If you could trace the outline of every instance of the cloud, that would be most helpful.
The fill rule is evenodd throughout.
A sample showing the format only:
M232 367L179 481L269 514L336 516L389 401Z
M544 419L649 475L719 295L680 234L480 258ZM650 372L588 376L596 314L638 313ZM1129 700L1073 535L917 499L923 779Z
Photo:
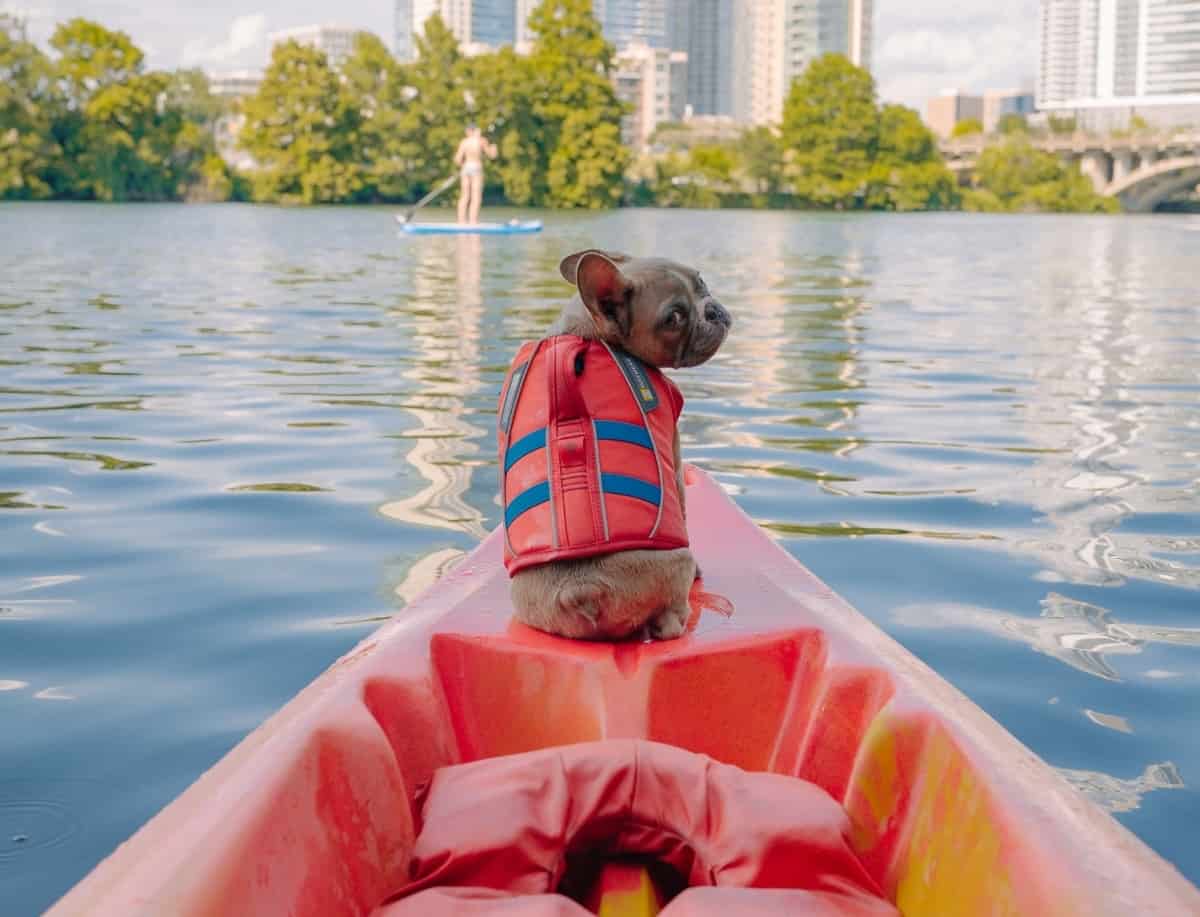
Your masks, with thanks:
M184 66L211 65L229 64L241 54L260 45L265 40L267 19L266 15L260 12L236 17L231 23L228 35L224 41L210 46L200 39L191 40L184 45L181 55L181 61Z
M1037 70L1038 18L1037 0L1019 0L999 5L987 0L912 0L881 7L875 23L876 47L874 67L882 98L923 109L927 99L950 87L976 92L992 88L1031 87Z

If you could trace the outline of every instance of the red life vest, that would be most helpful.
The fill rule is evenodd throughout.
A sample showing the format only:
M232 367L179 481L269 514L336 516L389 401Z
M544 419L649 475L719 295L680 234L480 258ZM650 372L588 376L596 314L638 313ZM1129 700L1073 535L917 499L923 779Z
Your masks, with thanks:
M505 534L505 564L510 576L530 566L633 549L675 549L689 545L676 480L674 437L683 398L677 387L657 369L605 344L568 334L523 344L511 366L500 396L498 433Z

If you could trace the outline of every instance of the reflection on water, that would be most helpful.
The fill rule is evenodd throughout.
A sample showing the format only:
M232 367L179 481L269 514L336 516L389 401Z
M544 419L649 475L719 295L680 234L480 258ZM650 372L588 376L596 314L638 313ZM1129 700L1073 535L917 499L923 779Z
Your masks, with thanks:
M685 451L797 556L1083 787L1120 813L1141 807L1131 825L1196 879L1200 853L1185 841L1200 816L1200 795L1183 781L1200 772L1200 744L1187 711L1200 705L1200 306L1195 295L1194 238L1177 220L934 216L893 218L637 211L549 218L542 236L505 238L397 237L390 212L366 209L46 207L0 206L0 735L0 769L35 781L7 801L38 801L84 773L102 788L69 801L83 829L56 846L27 845L0 862L15 913L34 913L337 656L453 566L496 523L495 400L512 352L551 323L569 289L556 272L562 255L588 246L664 254L695 264L736 317L735 332L710 364L674 374L688 399L680 429Z
M1120 676L1107 657L1140 654L1148 644L1158 643L1200 648L1200 628L1171 628L1116 621L1107 609L1052 593L1041 601L1041 617L1029 618L982 607L957 604L911 605L895 609L894 618L897 625L920 628L959 628L975 630L999 638L1026 643L1035 651L1059 660L1075 669L1112 681L1121 681Z
M1161 789L1179 789L1185 787L1176 765L1170 762L1148 765L1139 777L1126 780L1095 771L1059 769L1060 774L1095 803L1114 813L1129 812L1140 808L1143 795L1151 791Z
M390 518L415 524L440 526L481 538L486 534L484 513L466 502L473 467L478 464L479 450L470 444L485 434L485 428L469 422L465 397L480 388L485 310L482 293L481 236L465 236L434 240L443 243L414 251L411 274L400 288L410 290L406 303L420 303L419 308L401 307L408 320L408 334L420 357L400 374L410 382L406 407L420 425L400 435L413 443L402 458L428 483L415 494L383 505L379 511Z

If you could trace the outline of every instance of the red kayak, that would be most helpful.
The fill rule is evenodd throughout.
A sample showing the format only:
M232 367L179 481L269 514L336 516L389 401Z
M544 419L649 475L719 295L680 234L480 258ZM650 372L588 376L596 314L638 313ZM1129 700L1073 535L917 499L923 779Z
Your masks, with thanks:
M49 912L54 915L306 915L663 914L669 917L710 914L1101 915L1200 915L1200 892L1127 830L1088 801L976 706L845 603L764 534L705 474L688 469L688 517L692 546L706 579L693 593L693 621L683 639L659 643L594 644L557 639L511 622L501 536L495 533L437 585L330 668L104 861Z

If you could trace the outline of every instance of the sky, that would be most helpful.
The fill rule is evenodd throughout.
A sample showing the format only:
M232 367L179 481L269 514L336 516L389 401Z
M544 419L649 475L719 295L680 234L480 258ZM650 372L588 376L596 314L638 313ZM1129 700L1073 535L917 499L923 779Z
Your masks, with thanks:
M266 62L269 32L306 24L330 22L372 30L391 44L393 2L384 0L208 0L204 4L163 2L159 0L0 0L0 11L16 12L28 21L35 39L44 40L58 21L81 15L129 33L146 54L149 67L199 66L211 71L263 66ZM875 43L873 68L882 98L923 109L926 99L950 87L979 92L989 88L1032 87L1036 69L1038 0L875 0Z

